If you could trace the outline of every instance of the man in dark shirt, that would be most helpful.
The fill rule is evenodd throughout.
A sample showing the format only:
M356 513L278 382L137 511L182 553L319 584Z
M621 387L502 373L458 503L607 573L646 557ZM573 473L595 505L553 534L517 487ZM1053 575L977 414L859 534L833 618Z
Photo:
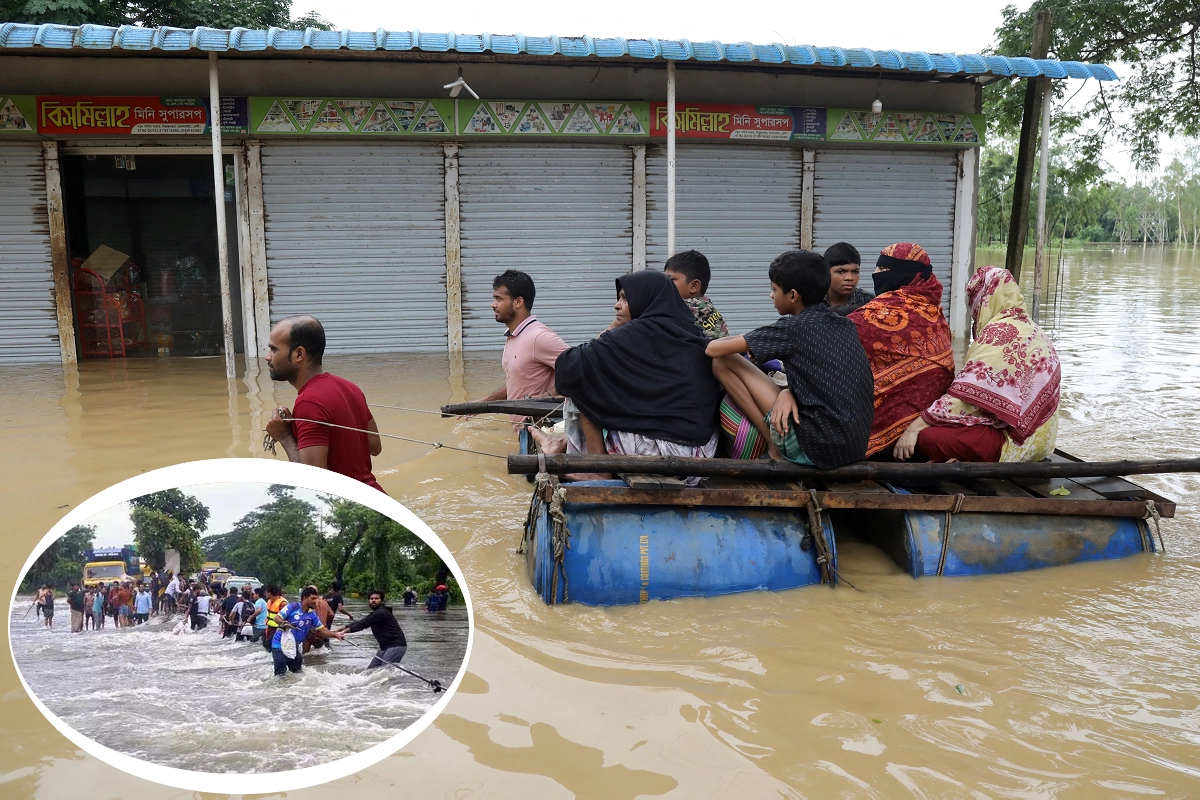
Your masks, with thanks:
M324 596L324 598L332 611L335 618L339 612L353 621L355 617L346 609L342 592L342 585L338 582L333 582L330 589Z
M222 637L234 636L238 631L240 627L233 618L233 612L235 607L240 601L239 595L231 591L222 599L220 606L220 614L222 621Z
M85 604L84 595L79 585L72 583L67 594L67 600L71 615L71 632L82 632L84 625L84 608Z
M266 427L267 432L283 447L290 461L308 464L343 474L383 491L372 473L371 457L380 455L382 447L376 424L369 410L363 392L352 382L323 370L322 361L326 343L325 333L319 321L310 315L281 320L271 330L266 361L272 380L289 382L298 392L293 410L277 407Z
M368 669L379 667L385 662L399 664L407 649L406 638L390 606L384 606L384 595L382 591L371 591L368 598L370 613L347 626L337 629L335 633L355 633L369 628L377 641L379 649L369 664Z
M783 316L774 324L743 335L710 341L706 351L714 360L714 374L767 442L770 458L829 469L864 459L873 417L873 375L853 322L837 315L823 302L830 285L830 271L822 255L798 249L778 256L770 266L771 294L776 310ZM759 363L776 359L784 362L789 388L784 390L739 354L747 352Z

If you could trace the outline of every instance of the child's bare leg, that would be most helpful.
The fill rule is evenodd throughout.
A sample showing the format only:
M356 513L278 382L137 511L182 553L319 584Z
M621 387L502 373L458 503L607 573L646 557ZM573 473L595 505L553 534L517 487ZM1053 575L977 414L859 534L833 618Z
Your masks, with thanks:
M785 460L780 450L774 443L764 417L771 409L781 389L776 384L749 361L740 355L732 354L713 359L714 375L734 402L760 434L766 444L769 457L775 460Z
M584 437L587 454L603 454L607 452L602 428L581 412L578 418ZM579 481L586 480L598 480L611 479L612 475L608 473L574 473L563 477L569 480Z

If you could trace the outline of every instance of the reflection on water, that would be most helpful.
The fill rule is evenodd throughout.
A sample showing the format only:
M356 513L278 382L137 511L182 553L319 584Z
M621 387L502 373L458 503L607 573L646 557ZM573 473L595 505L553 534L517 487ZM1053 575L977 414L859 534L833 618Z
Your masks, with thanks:
M864 591L805 589L602 609L545 606L529 586L514 549L527 505L528 483L505 474L502 460L387 440L376 470L385 489L425 519L450 547L470 583L479 634L463 687L437 722L402 753L341 784L360 797L391 797L400 785L420 796L761 796L765 795L962 796L1189 794L1200 792L1200 658L1200 543L1200 477L1146 477L1147 486L1180 502L1179 517L1163 524L1169 553L1008 576L912 580L869 545L841 546L842 572ZM7 370L0 380L23 394L5 402L5 451L29 454L3 465L13 551L23 556L69 503L141 470L192 458L250 454L261 446L253 415L292 398L290 388L259 380L253 404L244 381L237 385L235 429L219 361L86 364L66 384L58 371ZM1194 456L1200 448L1200 369L1189 310L1200 305L1200 260L1191 251L1067 252L1058 314L1047 304L1042 319L1055 336L1064 364L1062 447L1089 458ZM0 673L0 719L20 744L0 757L0 778L24 795L49 798L83 774L149 799L171 795L83 757L36 718L9 669ZM391 355L328 359L330 369L359 382L373 402L430 410L454 397L480 396L502 382L497 358L467 359L459 376L444 358ZM377 409L380 430L502 454L514 450L504 422ZM0 571L10 587L19 566L6 561ZM295 794L316 799L338 789L328 787ZM981 253L980 264L1003 256Z
M368 634L348 637L360 647L334 641L332 648L310 651L300 674L274 677L271 658L260 643L221 639L215 617L208 628L172 635L178 615L171 619L155 618L133 629L110 626L81 634L69 633L67 604L59 599L56 629L47 630L33 617L23 617L33 598L21 597L11 612L12 647L16 661L32 692L66 724L103 745L145 761L191 771L248 773L285 771L327 763L355 754L399 734L433 706L437 698L425 684L391 667L364 670L377 645ZM456 608L434 614L401 607L395 609L410 645L402 665L419 674L451 684L466 653L466 609ZM357 617L368 612L365 602L351 601L347 606Z

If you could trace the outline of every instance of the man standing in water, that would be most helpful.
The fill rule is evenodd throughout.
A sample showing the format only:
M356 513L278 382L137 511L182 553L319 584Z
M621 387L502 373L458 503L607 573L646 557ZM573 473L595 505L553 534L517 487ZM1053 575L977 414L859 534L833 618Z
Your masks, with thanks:
M502 365L506 376L504 385L480 400L485 401L547 396L555 393L555 363L558 355L569 348L556 333L540 322L531 312L535 296L535 287L532 278L524 272L508 270L494 278L492 308L495 320L506 326ZM514 429L519 431L527 418L513 415Z
M384 605L384 595L381 590L371 591L368 598L371 611L364 617L334 631L335 634L355 633L369 628L377 641L379 649L366 668L370 669L382 666L384 662L398 664L405 654L407 645L405 636L390 606Z
M78 583L72 583L67 594L67 600L71 616L70 628L73 633L83 632L85 603L84 595Z
M283 447L290 461L312 465L346 475L382 491L372 472L371 457L380 455L382 447L377 427L360 388L349 381L323 370L322 360L327 340L321 323L312 316L296 316L279 321L271 330L266 361L271 378L276 381L288 381L298 392L293 411L283 407L276 409L266 427L266 432Z
M280 626L276 630L272 640L271 647L275 675L282 675L288 671L298 673L302 670L303 656L300 646L310 635L320 639L345 638L343 633L329 631L323 624L315 609L320 594L314 587L307 587L302 592L300 602L290 604L279 614ZM296 655L289 659L282 650L282 638L286 634L294 637L297 647Z

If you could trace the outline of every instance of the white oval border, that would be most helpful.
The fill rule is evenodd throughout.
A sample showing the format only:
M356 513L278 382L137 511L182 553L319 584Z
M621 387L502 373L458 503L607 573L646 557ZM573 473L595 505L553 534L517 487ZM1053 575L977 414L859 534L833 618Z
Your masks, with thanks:
M462 681L472 652L475 628L468 586L450 551L426 523L394 499L368 485L334 472L306 465L269 459L232 458L195 461L162 468L120 482L99 492L66 514L42 539L26 561L14 586L10 601L8 633L10 656L23 688L43 715L70 741L89 754L136 777L188 791L233 794L272 794L306 788L352 775L367 768L401 749L432 723L449 702ZM242 482L287 484L337 495L369 507L402 524L425 541L444 560L459 584L468 610L468 638L465 656L454 680L436 704L411 725L387 741L331 763L284 772L252 774L230 773L205 773L152 764L101 745L60 720L32 693L17 665L12 648L11 620L20 581L43 551L70 528L119 503L148 493L192 485Z

